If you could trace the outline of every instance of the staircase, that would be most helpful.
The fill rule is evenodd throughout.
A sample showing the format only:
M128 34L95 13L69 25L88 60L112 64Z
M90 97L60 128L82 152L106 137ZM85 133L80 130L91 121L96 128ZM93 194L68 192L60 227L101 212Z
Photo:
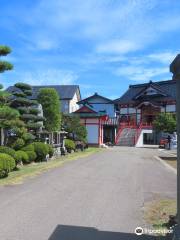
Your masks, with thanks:
M135 141L137 132L137 129L133 128L130 128L126 127L128 128L123 128L120 133L120 134L117 135L116 144L118 146L133 146L135 145Z

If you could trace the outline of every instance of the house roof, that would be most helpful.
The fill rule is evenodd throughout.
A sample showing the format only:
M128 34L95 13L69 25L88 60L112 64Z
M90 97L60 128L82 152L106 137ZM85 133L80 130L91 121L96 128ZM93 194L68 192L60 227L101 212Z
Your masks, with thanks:
M93 109L92 107L87 104L84 104L81 108L77 110L73 113L71 114L76 114L80 116L78 117L85 118L95 118L93 117L98 118L104 116L106 116L107 115L105 111L98 111L98 112Z
M87 105L83 105L80 109L76 110L75 113L97 113L91 106Z
M98 93L94 93L94 94L84 99L82 99L82 100L78 102L78 104L82 104L87 103L91 100L98 97L99 98L104 100L108 103L113 103L113 100L110 99L100 95Z
M145 97L146 101L148 98L151 99L153 98L156 101L163 101L176 100L176 81L174 80L168 80L166 81L154 82L150 81L149 83L133 85L130 85L128 90L119 98L115 100L115 103L122 104L134 103L135 102L137 97L142 93L149 87L151 86L154 88L156 88L159 93L158 95L146 96Z
M58 93L61 100L65 99L70 100L74 97L74 95L78 90L79 94L80 99L81 98L79 86L77 85L42 85L40 86L32 86L32 96L29 98L33 99L37 99L37 96L40 90L40 89L45 88L54 88ZM11 93L17 91L17 88L13 86L11 86L7 88L7 91Z
M70 114L77 115L81 118L99 118L107 115L107 114L102 112L92 113L87 113L83 112L85 113L79 113L75 112Z

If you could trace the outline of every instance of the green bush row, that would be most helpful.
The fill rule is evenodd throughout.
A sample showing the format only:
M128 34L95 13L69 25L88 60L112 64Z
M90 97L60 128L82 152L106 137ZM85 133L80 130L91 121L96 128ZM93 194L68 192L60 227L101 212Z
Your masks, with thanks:
M31 161L44 161L46 157L46 155L50 154L49 155L49 157L52 157L54 153L54 150L52 146L51 145L40 142L35 142L33 143L28 145L22 148L21 150L26 152L29 156L29 158L34 159Z
M20 149L22 150L15 151L14 149L4 146L0 146L0 178L8 176L8 173L14 169L17 165L18 164L22 162L25 164L32 163L30 162L37 161L44 161L46 157L47 154L49 154L49 157L52 157L54 153L54 151L51 145L42 143L43 142L35 142L33 143L28 145L22 148Z
M15 162L14 158L9 155L5 153L0 153L0 178L8 176L8 173L14 169L16 165Z
M68 152L72 152L70 151L75 150L75 142L73 140L69 139L65 139L65 146Z

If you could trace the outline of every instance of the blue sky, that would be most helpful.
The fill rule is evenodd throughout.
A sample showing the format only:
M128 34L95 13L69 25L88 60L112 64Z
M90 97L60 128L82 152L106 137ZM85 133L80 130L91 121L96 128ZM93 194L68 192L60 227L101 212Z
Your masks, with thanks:
M134 84L146 82L150 80L154 81L171 79L171 75L169 72L169 64L179 52L180 40L180 0L174 0L85 0L14 0L10 1L4 0L0 0L1 9L0 14L0 44L9 45L13 50L12 54L5 58L14 64L14 70L0 75L0 81L6 87L20 81L28 82L33 85L64 84L79 84L82 92L82 96L86 97L96 92L105 96L113 99L118 97L127 89L129 84Z

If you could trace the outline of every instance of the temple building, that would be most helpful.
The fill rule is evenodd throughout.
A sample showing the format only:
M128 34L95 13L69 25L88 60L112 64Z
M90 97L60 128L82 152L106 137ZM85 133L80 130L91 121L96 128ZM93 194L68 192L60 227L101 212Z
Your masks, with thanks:
M91 145L98 145L110 143L121 146L133 146L140 147L148 145L154 145L158 144L161 137L161 135L153 130L153 122L157 115L162 112L176 114L176 80L167 80L169 81L150 82L142 84L130 85L128 90L119 98L115 100L111 100L96 93L93 95L78 102L80 108L73 113L78 114L83 125L85 125L88 133L88 143Z
M78 102L80 108L76 111L73 113L79 115L82 124L85 125L88 133L87 139L89 145L93 145L98 146L104 143L108 144L111 143L111 144L115 144L115 140L118 120L116 116L116 111L114 101L108 98L102 96L97 93L95 93L95 94Z
M152 124L155 118L159 113L164 112L168 112L176 115L176 80L169 80L167 81L154 82L150 81L149 83L133 85L130 85L128 90L118 99L117 98L114 102L116 106L118 119L118 130L116 138L116 144L121 145L142 146L148 144L158 144L159 139L157 134L153 131Z

